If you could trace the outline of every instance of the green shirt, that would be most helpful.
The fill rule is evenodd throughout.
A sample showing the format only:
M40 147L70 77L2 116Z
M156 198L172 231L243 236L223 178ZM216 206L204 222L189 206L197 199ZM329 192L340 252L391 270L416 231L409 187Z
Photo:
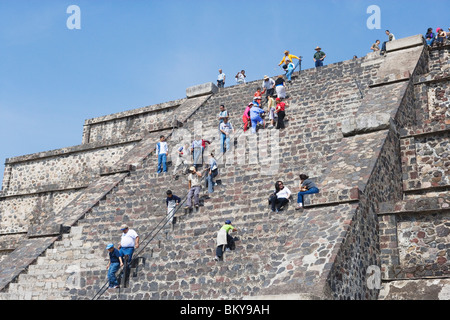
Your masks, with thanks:
M224 229L227 233L231 230L235 229L232 225L228 224L224 224L226 225L223 225L221 229Z
M314 59L318 60L323 58L325 55L325 53L321 51L319 51L314 54Z

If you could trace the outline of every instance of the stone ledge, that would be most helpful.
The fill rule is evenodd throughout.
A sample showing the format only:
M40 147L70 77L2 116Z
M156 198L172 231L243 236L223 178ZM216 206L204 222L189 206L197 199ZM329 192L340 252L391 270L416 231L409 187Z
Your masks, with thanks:
M387 53L405 49L413 47L422 46L426 44L425 40L422 35L413 35L415 36L405 37L407 38L402 38L392 41L386 43L386 51Z
M12 233L1 233L0 236L0 252L9 252L7 253L14 251L18 246L20 242L24 240L27 236L26 232L16 232Z
M304 206L309 207L325 205L331 205L359 201L360 197L360 191L358 187L354 187L354 188L342 190L331 191L321 192L314 194L304 195Z
M85 126L88 126L101 123L120 119L138 115L155 112L171 108L175 108L180 106L186 99L179 99L173 101L159 104L145 107L131 110L117 113L100 117L85 120Z
M445 41L443 46L437 46L437 43L436 40L431 48L431 51L436 51L444 49L450 49L450 41L449 39L445 39L447 40Z
M382 130L386 130L390 128L390 124L391 118L389 113L375 113L364 114L364 116L349 118L343 120L341 128L343 136L348 137L354 135L363 134Z
M406 213L427 213L441 211L446 210L450 210L450 196L445 197L435 197L431 198L411 199L393 202L388 202L380 203L378 210L378 215L386 215Z
M6 159L5 165L15 164L25 162L33 161L53 157L64 156L75 153L80 153L93 150L104 148L109 148L115 146L126 144L130 144L140 140L141 139L121 139L119 140L110 140L97 142L58 149L47 151L21 156Z
M440 264L434 263L432 264L427 264L411 266L393 265L385 266L387 265L382 266L382 280L386 281L401 280L423 279L430 278L432 279L437 278L446 278L450 277L450 264L448 263Z
M450 279L440 279L436 278L432 279L426 278L424 279L398 280L384 282L380 293L379 300L412 300L410 301L419 300L427 300L431 301L436 300L449 300L449 293Z
M290 294L270 295L248 296L244 297L243 300L270 300L274 301L279 300L322 300L321 298L315 295L307 293L294 293Z
M84 189L88 187L89 183L88 181L78 181L77 183L73 184L68 183L64 185L55 185L57 184L48 185L32 189L21 190L20 192L12 193L5 192L0 193L0 199L12 198L17 197L22 197L36 195L46 193L64 192L76 190L80 190Z
M29 238L45 237L58 236L62 234L63 232L63 225L61 224L53 224L55 225L37 226L32 226L28 229L27 236Z
M446 123L445 120L439 122L429 126L425 127L422 126L413 128L408 128L400 129L401 139L421 137L424 136L433 135L437 135L449 132L450 130L450 123Z
M191 98L205 95L214 94L218 92L218 89L216 85L215 85L211 82L203 84L194 86L193 86L186 89L186 94L188 98Z
M373 81L370 81L369 85L369 88L375 88L373 87L383 86L396 83L410 80L412 74L408 71L406 71L402 73L391 74L387 75L382 78L377 79Z
M434 72L424 75L415 76L414 79L414 85L429 84L442 82L446 82L450 81L450 71L447 70L443 72Z
M137 167L131 164L120 164L122 165L108 167L104 167L100 169L100 176L113 175L111 174L122 173L127 173L135 170L136 168Z

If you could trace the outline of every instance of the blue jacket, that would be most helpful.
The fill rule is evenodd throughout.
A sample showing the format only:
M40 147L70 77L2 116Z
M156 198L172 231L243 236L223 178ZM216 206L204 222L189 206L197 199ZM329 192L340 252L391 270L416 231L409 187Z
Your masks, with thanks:
M258 118L261 114L265 112L264 110L258 107L254 106L250 109L250 117L251 119Z

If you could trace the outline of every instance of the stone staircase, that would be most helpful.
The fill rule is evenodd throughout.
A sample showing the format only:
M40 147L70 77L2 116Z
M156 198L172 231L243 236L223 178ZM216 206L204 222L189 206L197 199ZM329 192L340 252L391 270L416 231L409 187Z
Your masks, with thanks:
M395 265L395 257L384 247L389 229L386 222L412 202L417 204L417 189L406 193L402 181L407 172L400 162L400 146L405 145L410 136L403 133L407 128L413 130L421 113L411 116L418 101L423 100L417 79L430 76L435 71L442 76L432 53L429 67L419 39L413 38L412 43L388 52L387 58L372 56L331 65L323 68L302 71L288 87L289 101L287 126L283 131L264 129L253 135L240 129L242 112L263 80L223 89L204 100L178 129L173 131L156 131L113 166L103 168L100 175L106 179L121 178L94 203L75 215L66 215L63 224L60 217L44 227L29 229L30 241L41 241L40 247L48 247L44 255L27 263L23 273L0 294L0 299L92 299L106 282L106 243L119 241L119 226L125 222L139 233L143 241L135 256L141 257L136 276L131 277L128 288L105 291L99 299L261 299L267 297L306 299L377 299L379 290L367 289L367 267L389 264L386 270ZM156 175L156 158L149 155L156 136L162 133L168 135L171 148L187 135L191 138L197 134L214 142L208 147L219 159L221 184L199 210L189 213L177 212L176 225L167 225L156 235L151 231L165 216L165 192L168 188L181 197L187 193L187 183L185 175L176 180L169 174ZM282 213L272 213L266 204L275 180L282 180L293 192L294 204L298 185L298 173L309 173L318 183L321 193L307 197L304 211L295 211L292 204ZM236 147L221 157L218 146L217 116L219 104L225 104L237 129ZM239 229L236 251L226 253L224 262L214 262L216 232L227 218ZM392 65L405 50L411 59L390 75ZM441 189L431 194L444 212L448 201ZM55 241L60 231L53 228L60 225L70 226L70 231ZM88 141L97 129L85 130L84 140ZM380 219L380 239L378 239L378 219ZM424 208L416 205L416 212ZM383 281L392 280L384 275Z

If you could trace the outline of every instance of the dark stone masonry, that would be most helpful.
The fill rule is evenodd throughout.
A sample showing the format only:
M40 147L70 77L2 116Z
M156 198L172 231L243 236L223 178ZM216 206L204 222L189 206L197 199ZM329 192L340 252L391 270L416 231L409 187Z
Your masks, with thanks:
M286 129L260 128L257 134L243 131L242 113L263 80L219 89L210 83L187 88L186 98L86 120L80 145L7 159L0 199L0 299L40 300L141 299L174 300L209 299L233 300L276 299L303 300L450 299L450 201L449 116L450 76L449 44L428 50L421 35L388 42L386 56L370 53L365 57L298 72L287 86L288 100ZM219 164L218 184L210 195L203 186L200 208L191 211L177 210L174 224L166 223L165 192L170 189L184 201L188 191L187 176L180 172L172 177L177 147L192 141L198 136L211 142L203 154L205 164L213 151ZM107 257L106 244L119 242L123 222L139 234L141 240L127 285L119 290L105 290ZM238 229L235 251L225 252L224 261L215 261L216 233L227 218ZM236 131L225 154L220 153L217 115L221 104L225 105ZM281 180L292 192L290 203L282 212L272 212L267 204L276 180ZM320 193L304 196L304 210L295 210L300 173L308 174L320 189ZM168 172L157 175L155 147L160 135L166 135L170 150Z

